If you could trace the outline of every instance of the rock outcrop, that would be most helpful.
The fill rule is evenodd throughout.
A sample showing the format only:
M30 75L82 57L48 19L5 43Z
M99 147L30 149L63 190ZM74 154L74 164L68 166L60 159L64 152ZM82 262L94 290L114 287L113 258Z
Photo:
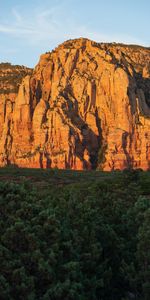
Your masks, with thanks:
M0 137L0 165L15 164L21 167L61 168L80 169L100 169L109 171L114 169L135 168L150 169L150 49L133 45L112 44L96 43L86 39L68 40L51 52L42 55L38 64L32 72L28 70L20 85L18 93L4 98L0 94L0 116L1 120Z
M1 63L0 66L0 125L1 123L0 130L0 164L1 166L6 165L11 163L11 160L9 160L10 155L13 141L13 124L14 110L16 103L16 99L20 84L21 84L23 78L27 75L31 75L32 73L32 69L23 66L13 65L9 64L11 63Z

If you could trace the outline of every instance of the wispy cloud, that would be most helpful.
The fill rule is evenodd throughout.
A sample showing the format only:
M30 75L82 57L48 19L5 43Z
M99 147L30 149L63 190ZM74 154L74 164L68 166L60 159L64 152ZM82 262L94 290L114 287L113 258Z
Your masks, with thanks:
M22 18L22 17L15 7L13 8L12 9L12 14L15 18L17 22L17 23L21 23L23 19Z
M61 42L66 39L79 37L83 36L97 41L112 41L130 43L143 43L131 36L127 36L123 35L122 36L110 35L104 34L98 31L96 32L87 27L77 23L72 18L68 16L65 5L65 0L62 0L59 4L55 5L48 9L44 8L37 8L31 12L26 13L22 13L21 8L14 7L11 11L11 21L4 22L0 22L0 33L7 34L16 38L20 39L24 39L28 45L37 45L37 46L41 43L47 43L47 41L51 41L53 45L56 41L56 43Z
M52 7L51 9L47 10L38 11L34 11L33 10L32 15L26 16L28 15L24 16L15 8L13 8L11 14L12 15L11 22L0 22L0 32L4 34L8 34L20 38L25 38L30 43L37 43L44 40L49 39L47 38L55 39L59 38L62 34L63 32L63 28L61 24L59 22L59 18L57 18L61 8L61 5L58 6ZM32 40L31 38L32 35Z
M35 30L33 29L35 28L24 28L26 27L22 28L24 27L20 28L16 27L17 26L12 27L8 25L1 25L0 23L0 32L2 33L6 33L12 35L20 36L20 37L24 35L31 35L36 34L39 32Z

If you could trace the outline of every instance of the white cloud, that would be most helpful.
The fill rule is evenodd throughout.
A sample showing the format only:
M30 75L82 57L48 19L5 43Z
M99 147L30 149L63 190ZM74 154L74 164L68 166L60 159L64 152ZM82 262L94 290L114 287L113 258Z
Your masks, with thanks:
M99 32L93 32L87 27L80 24L76 24L76 22L68 16L67 12L64 6L65 2L63 1L57 5L56 5L47 10L45 9L38 8L34 11L22 14L21 10L14 7L11 13L12 15L11 22L0 22L0 33L6 34L10 35L19 39L23 39L27 45L34 45L38 46L42 43L47 45L47 41L57 45L58 42L62 42L67 39L71 38L86 37L99 42L103 41L104 42L120 42L129 43L144 44L143 42L136 39L134 37L122 35L123 36L110 35L106 35Z
M22 17L16 8L12 8L12 13L15 18L17 22L17 23L21 23L22 21Z
M0 32L2 33L6 33L12 35L20 36L21 37L23 35L31 35L39 33L33 29L35 28L22 28L24 27L20 28L15 26L13 27L6 25L1 25L0 23Z
M22 16L22 14L15 8L12 9L12 16L11 23L9 22L0 22L0 33L7 34L20 38L26 39L29 44L32 43L38 43L45 40L50 39L56 39L60 37L63 33L63 27L59 24L58 17L58 13L60 13L60 10L61 6L55 6L48 10L36 11L32 11L32 15L28 15ZM31 38L32 35L32 40Z

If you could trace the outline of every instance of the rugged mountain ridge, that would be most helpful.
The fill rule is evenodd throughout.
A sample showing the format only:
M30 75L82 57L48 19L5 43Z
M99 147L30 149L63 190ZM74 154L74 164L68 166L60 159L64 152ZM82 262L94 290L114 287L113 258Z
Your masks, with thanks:
M33 71L29 71L22 81L12 107L6 104L3 110L4 105L0 94L0 111L2 127L0 134L0 165L13 164L23 167L37 167L48 168L52 167L78 169L93 169L97 168L105 170L122 169L129 167L146 169L150 169L150 49L138 46L130 45L96 43L86 39L76 39L67 41L54 50L41 56L38 64Z

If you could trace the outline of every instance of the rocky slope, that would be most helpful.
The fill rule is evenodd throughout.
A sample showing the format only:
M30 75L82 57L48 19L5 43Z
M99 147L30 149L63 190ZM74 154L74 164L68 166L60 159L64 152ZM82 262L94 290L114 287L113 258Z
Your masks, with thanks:
M1 118L0 143L0 165L13 164L23 167L35 167L48 168L52 167L78 169L86 169L97 168L105 170L122 169L129 167L135 168L150 169L150 49L145 47L117 44L99 44L86 39L78 39L65 42L53 51L42 55L38 64L32 73L24 77L18 93L8 105L4 105L3 94L0 95L0 114Z

